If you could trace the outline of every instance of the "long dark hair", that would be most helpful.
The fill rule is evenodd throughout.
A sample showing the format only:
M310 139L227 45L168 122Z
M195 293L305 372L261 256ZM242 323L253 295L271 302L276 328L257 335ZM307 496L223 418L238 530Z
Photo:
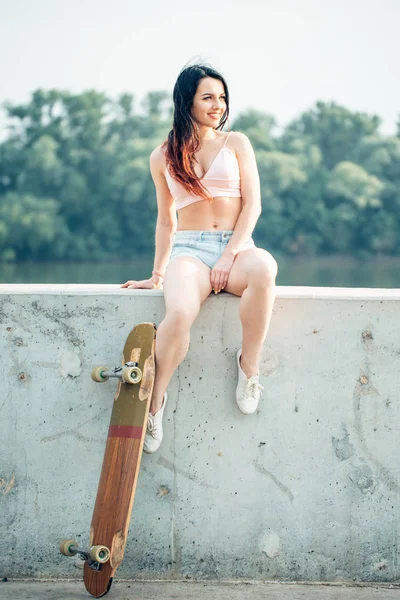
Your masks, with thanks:
M179 74L173 90L174 112L172 129L169 133L167 139L162 145L165 155L167 166L172 177L183 185L190 195L196 195L208 200L213 200L194 171L194 155L200 145L200 138L198 124L193 118L190 111L197 88L201 79L208 77L220 80L223 84L226 98L226 108L216 129L218 130L223 128L229 116L229 91L225 80L221 74L208 65L204 64L195 64L184 68Z

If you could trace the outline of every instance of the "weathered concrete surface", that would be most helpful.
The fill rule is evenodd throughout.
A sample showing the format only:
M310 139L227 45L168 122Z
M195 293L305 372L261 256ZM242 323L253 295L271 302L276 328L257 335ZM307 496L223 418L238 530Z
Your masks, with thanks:
M399 426L400 342L399 330L400 290L359 290L332 288L279 288L272 323L262 356L261 371L264 396L257 415L243 416L235 405L236 368L235 355L241 341L238 298L225 294L207 299L193 327L189 354L172 378L165 416L165 439L158 453L143 458L125 560L117 574L119 578L178 579L188 576L213 580L246 578L255 580L397 582L399 578ZM122 290L117 286L0 286L0 527L1 577L78 577L74 561L58 554L58 539L71 536L86 546L106 437L115 382L99 386L89 378L92 365L118 363L125 336L135 323L149 320L159 324L165 314L162 292Z
M223 584L191 582L132 582L115 582L107 598L111 600L157 600L161 598L165 600L398 600L399 594L399 588L378 586L348 587L340 585L300 585L268 583L234 584ZM91 597L82 588L82 582L23 582L13 581L5 583L0 583L0 597L12 600L86 600Z

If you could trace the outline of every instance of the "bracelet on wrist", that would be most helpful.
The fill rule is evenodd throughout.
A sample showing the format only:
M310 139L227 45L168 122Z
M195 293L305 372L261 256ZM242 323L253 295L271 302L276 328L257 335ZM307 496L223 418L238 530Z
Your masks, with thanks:
M163 278L164 278L164 274L159 271L155 270L153 270L152 273L152 275L157 275Z

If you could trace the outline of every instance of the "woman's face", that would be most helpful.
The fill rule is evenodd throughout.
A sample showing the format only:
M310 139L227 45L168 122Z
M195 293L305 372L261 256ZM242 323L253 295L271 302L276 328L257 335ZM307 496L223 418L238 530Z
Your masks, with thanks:
M191 111L192 117L201 125L216 128L219 124L220 120L226 109L226 97L223 84L220 80L209 77L205 77L200 80L195 94L193 100Z

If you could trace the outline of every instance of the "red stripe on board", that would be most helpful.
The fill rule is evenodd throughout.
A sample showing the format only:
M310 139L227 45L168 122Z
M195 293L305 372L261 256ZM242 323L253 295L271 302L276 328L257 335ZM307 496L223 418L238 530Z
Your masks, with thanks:
M115 425L111 425L109 428L108 437L118 437L129 438L140 439L142 434L143 428L137 426Z

